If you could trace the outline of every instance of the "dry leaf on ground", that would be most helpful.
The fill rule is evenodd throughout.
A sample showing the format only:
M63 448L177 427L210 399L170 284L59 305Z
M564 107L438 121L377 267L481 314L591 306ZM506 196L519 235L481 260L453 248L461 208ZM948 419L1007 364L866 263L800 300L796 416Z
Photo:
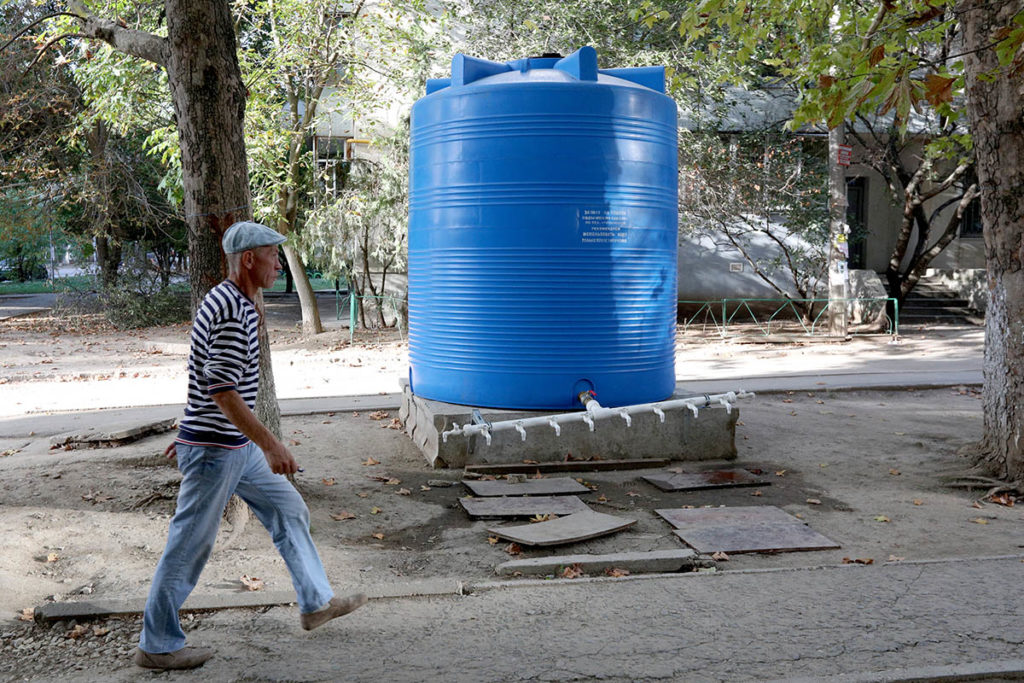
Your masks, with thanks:
M995 495L989 497L987 501L1009 507L1013 507L1016 499L1012 496L1006 493Z
M252 577L248 575L242 575L240 578L241 583L250 591L258 591L264 589L264 584L263 580L257 577Z
M46 557L45 562L50 563L57 562L60 558L58 554L50 552Z
M874 517L874 521L885 523L891 522L890 518L884 515L878 515Z
M76 639L80 638L88 633L89 629L88 627L82 624L78 624L71 630L66 633L66 637L72 639Z
M110 632L110 628L106 627L98 626L92 626L93 635L97 637L101 637L106 635Z
M18 617L19 620L24 621L28 621L30 622L34 620L34 607L27 607L22 610Z
M420 490L425 492L426 491L430 491L431 489L431 487L426 485L420 485Z
M336 479L332 477L333 478L322 478L322 484L326 486L334 486L336 483Z
M842 560L843 564L851 564L870 565L874 563L874 558L854 558L844 557Z
M580 577L584 574L580 564L577 563L563 568L559 575L561 578L570 579L575 579Z
M629 571L621 568L610 567L604 570L605 575L615 578L623 577L631 575Z
M916 506L920 506L924 504L924 501L921 499L915 499L911 502Z
M552 520L557 519L557 515L552 514L539 514L535 515L529 519L529 523L538 523Z
M491 535L493 536L488 536L488 541L490 545L495 545L500 541L499 537L495 536Z
M370 513L371 514L376 515L382 512L382 508L375 506L371 508Z
M752 496L757 497L763 496L763 494L761 490L755 490L749 494Z
M516 543L509 543L504 549L505 552L510 555L518 555L522 553L522 549L520 545Z
M729 557L728 554L722 551L715 551L711 556L713 560L720 561L729 561Z
M369 419L377 421L387 419L391 416L387 411L375 411L369 414Z
M889 562L901 562L905 560L905 557L897 556L891 554L888 559Z
M379 465L380 461L376 460L372 457L368 457L367 460L362 462L362 465L367 466Z
M356 515L348 511L343 510L339 513L331 514L331 518L337 521L342 521L354 519L356 518Z
M982 518L972 518L970 521L977 524L983 525L987 525L989 522L989 520Z
M380 532L372 533L372 537L378 540L383 540L384 538L384 534Z
M405 488L400 488L397 492L398 495L402 495L407 496L411 495L411 491L409 489Z
M822 504L821 500L814 498L808 498L807 500L806 498L806 503L810 505L820 505Z

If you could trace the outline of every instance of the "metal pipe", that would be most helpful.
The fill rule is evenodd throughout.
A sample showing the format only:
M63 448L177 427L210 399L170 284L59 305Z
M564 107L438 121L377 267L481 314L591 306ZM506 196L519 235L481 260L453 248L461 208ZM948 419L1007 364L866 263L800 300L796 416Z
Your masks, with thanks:
M627 428L631 426L631 416L647 412L657 415L661 423L666 422L665 410L682 407L691 410L696 418L700 408L707 408L717 404L723 405L730 414L732 405L736 400L754 397L753 392L740 391L700 396L612 408L603 408L589 392L581 392L580 399L587 410L569 413L565 413L489 423L478 417L474 424L453 424L453 428L442 432L442 441L447 442L449 436L483 434L489 446L493 432L515 429L526 441L526 428L545 425L554 429L556 436L560 436L561 430L560 425L575 422L582 422L588 425L591 431L596 431L596 421L612 417L621 417L626 423Z

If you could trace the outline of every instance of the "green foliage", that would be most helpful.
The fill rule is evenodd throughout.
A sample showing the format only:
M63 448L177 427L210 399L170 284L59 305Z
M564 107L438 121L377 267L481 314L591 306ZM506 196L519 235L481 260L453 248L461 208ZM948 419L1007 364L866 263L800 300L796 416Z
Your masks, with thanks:
M827 182L828 172L822 140L796 137L776 129L722 137L715 133L684 133L681 137L681 226L684 232L696 232L720 246L738 250L760 279L784 296L813 299L822 284L827 263L828 225Z
M186 289L167 286L143 255L135 255L123 264L116 284L101 291L98 298L105 316L110 323L120 329L132 329L171 324L188 321L191 316L189 293Z
M358 294L383 289L384 283L372 281L372 274L403 269L406 264L406 244L408 208L408 128L404 127L388 137L377 138L371 147L373 155L352 162L339 198L325 202L310 214L301 242L304 251L310 259L323 264L326 276L345 279Z
M553 3L546 0L472 0L447 5L454 24L465 27L454 47L460 51L499 62L553 51L565 55L587 44L597 50L601 67L665 66L669 93L682 102L688 101L698 92L706 92L731 78L730 73L700 59L701 52L685 45L679 37L678 15L689 5L683 2L662 3L656 7L642 0L582 0L575 2Z

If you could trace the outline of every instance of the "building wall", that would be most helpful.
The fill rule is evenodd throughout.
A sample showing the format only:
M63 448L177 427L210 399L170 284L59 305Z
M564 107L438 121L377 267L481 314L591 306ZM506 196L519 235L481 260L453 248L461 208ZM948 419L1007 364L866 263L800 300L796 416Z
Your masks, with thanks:
M866 268L880 272L886 269L896 243L902 219L903 205L894 198L882 176L869 168L855 163L847 171L847 178L864 177L867 183L866 218L867 234L865 244ZM985 268L984 247L982 237L957 237L930 265L931 268L950 270ZM955 211L955 205L951 205L936 217L933 223L933 234L930 243L935 240ZM946 192L925 203L924 210L928 214L955 195L951 192ZM904 154L908 157L920 154L920 145L910 145ZM853 160L863 155L863 150L854 145ZM911 250L917 237L916 227L911 237ZM910 261L907 255L902 265L906 265Z

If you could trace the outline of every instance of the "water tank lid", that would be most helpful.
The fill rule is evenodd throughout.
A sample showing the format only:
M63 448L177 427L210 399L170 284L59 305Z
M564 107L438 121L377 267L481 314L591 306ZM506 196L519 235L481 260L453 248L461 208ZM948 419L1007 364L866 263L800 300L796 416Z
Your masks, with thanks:
M606 69L598 69L596 49L585 45L566 57L549 56L531 57L505 62L498 62L470 57L460 53L454 56L452 62L451 79L428 79L426 86L427 94L450 87L466 86L485 78L515 71L522 73L535 69L554 69L565 73L579 81L598 81L600 74L631 82L662 93L666 92L664 67L641 67Z

